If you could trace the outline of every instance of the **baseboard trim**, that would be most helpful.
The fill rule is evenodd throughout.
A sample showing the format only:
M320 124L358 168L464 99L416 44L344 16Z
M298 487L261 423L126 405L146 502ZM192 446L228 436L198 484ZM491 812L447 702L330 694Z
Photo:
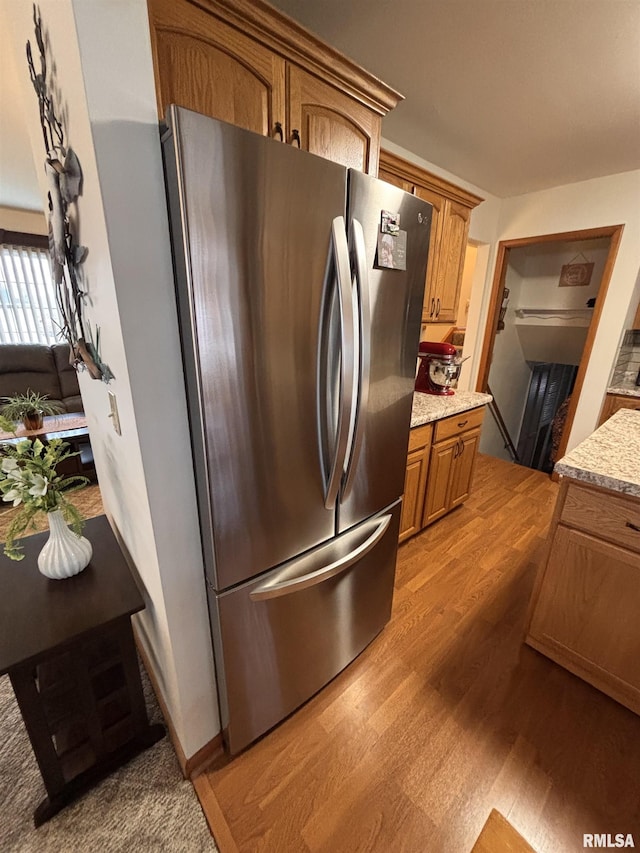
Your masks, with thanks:
M181 770L185 779L193 780L194 774L200 771L207 764L223 752L223 744L221 732L218 734L197 751L193 756L187 758L181 744L164 698L152 663L141 636L135 623L133 627L134 636L137 648L146 670L167 727L170 739L177 757Z
M186 777L194 783L194 777L206 769L207 766L224 754L224 748L222 734L219 733L202 747L192 756L186 760L185 765Z

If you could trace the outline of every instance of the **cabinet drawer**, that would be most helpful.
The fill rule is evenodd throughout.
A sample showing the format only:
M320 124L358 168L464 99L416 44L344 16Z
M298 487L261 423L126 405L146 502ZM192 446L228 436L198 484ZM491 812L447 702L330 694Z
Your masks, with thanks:
M484 416L484 406L473 409L448 417L437 422L435 426L434 439L434 443L447 439L459 434L464 431L481 426Z
M431 423L411 429L409 435L409 439L408 452L427 447L431 442L433 427Z
M631 549L640 553L640 503L608 493L604 494L572 484L568 488L564 505L562 510L561 521L565 524L593 534L597 537Z

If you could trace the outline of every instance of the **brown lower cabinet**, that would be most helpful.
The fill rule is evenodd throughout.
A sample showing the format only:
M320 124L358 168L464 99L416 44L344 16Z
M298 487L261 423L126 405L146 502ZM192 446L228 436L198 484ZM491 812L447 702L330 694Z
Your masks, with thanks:
M632 710L640 714L640 560L640 499L588 486L564 479L550 531L546 559L540 570L532 597L526 640L528 644Z
M599 426L611 417L614 413L623 408L628 408L640 411L640 397L626 395L610 394L606 394L604 403L602 408L599 422Z
M422 522L432 439L433 427L431 423L411 430L409 438L409 444L399 538L400 543L418 532L424 527Z
M470 494L484 411L484 406L411 430L410 436L399 541L404 541L464 502Z

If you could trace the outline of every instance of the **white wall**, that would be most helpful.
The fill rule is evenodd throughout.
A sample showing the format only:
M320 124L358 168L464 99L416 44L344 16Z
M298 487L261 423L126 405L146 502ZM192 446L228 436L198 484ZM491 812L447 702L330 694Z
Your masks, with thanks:
M47 235L47 223L43 213L39 212L0 206L0 228L13 231L42 235Z
M595 240L575 242L548 242L510 250L509 263L522 274L518 307L534 313L537 309L559 309L557 314L550 316L532 313L515 320L525 358L529 361L540 361L576 365L580 363L593 313L586 303L598 295L610 244L608 237ZM559 286L562 267L572 262L577 256L581 260L587 259L594 264L590 283L582 286ZM576 314L563 313L575 308Z
M15 57L9 31L3 20L0 24L0 174L2 183L1 192L3 206L21 211L40 212L42 203L35 163L30 145L28 132L21 102L15 95L20 89L19 68L22 73L26 65L24 45ZM42 160L38 160L38 169L42 171L43 165ZM30 93L35 97L33 87ZM25 1L24 6L32 6Z
M109 0L41 0L40 8L56 65L58 85L65 102L67 140L79 157L84 173L83 194L79 200L80 240L90 248L84 267L89 296L88 315L92 325L100 327L102 357L116 376L109 386L81 373L79 377L105 509L127 549L145 587L147 607L137 622L160 677L161 687L184 752L188 758L220 731L211 649L175 305L146 4L143 0L114 3ZM33 35L30 4L9 0L7 6L17 54ZM35 96L27 77L23 90L35 156L44 157ZM123 435L116 435L108 416L107 390L116 394Z
M597 297L608 253L610 242L609 238L600 238L596 240L554 243L549 242L527 247L512 249L509 257L510 263L522 270L523 281L519 307L537 308L585 308L587 300ZM583 262L586 258L594 264L591 281L588 285L576 286L559 286L560 273L563 265L571 263L579 254L578 261Z
M504 285L510 289L510 295L505 317L505 328L496 334L493 359L489 379L491 391L513 442L516 446L523 416L531 372L524 355L514 321L516 307L519 301L523 282L518 272L511 266L507 268ZM481 436L480 451L511 461L511 457L504 447L504 442L500 435L492 417L487 417Z
M640 170L559 187L502 201L497 240L504 240L624 224L624 231L603 309L599 326L568 445L569 451L595 429L608 381L624 329L630 325L640 291ZM488 311L491 280L488 276L479 315L480 328L484 328Z

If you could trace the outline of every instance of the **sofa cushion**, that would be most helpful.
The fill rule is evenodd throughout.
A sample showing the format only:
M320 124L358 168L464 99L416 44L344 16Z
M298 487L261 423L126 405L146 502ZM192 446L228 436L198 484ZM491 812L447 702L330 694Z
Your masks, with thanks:
M39 344L1 344L0 349L0 397L23 394L30 390L43 395L47 395L51 404L58 404L63 411L72 412L83 411L83 407L76 373L69 363L69 346L65 344L50 346Z
M43 395L45 394L53 401L61 401L61 390L54 358L51 348L45 345L35 344L5 344L0 351L0 396L4 397L16 394L23 394L30 390Z

